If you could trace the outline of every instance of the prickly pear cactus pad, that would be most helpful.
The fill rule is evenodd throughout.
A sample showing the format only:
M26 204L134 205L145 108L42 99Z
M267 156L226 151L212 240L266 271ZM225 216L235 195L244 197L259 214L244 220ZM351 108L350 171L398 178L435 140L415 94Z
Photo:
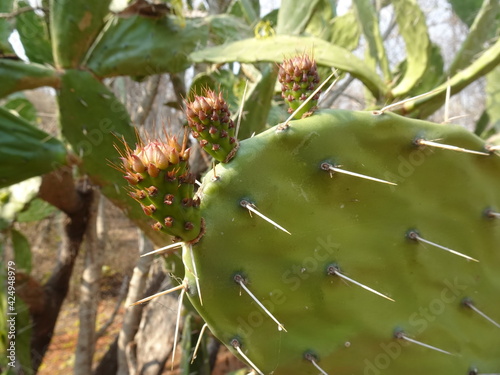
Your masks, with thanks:
M288 127L276 127L241 143L237 154L229 163L217 165L205 178L197 194L201 201L200 209L207 231L198 243L184 246L183 254L189 298L215 335L259 374L435 374L448 375L500 373L500 156L488 150L484 142L461 127L407 119L388 112L318 111L310 117L291 122ZM259 213L275 223L267 222Z

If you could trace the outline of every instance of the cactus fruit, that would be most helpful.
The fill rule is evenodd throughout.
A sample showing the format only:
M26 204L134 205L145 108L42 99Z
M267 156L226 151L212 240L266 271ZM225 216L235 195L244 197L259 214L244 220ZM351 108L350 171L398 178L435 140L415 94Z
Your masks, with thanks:
M237 154L228 162L216 165L206 176L193 199L204 223L187 234L181 231L174 233L183 240L184 281L181 287L215 336L259 374L435 374L498 373L500 369L500 310L493 300L500 290L498 271L500 264L500 158L496 149L462 127L411 119L384 111L360 112L341 110L321 110L308 117L277 126L241 142ZM147 145L126 156L127 180L143 189L155 185L162 193L164 177L147 172L147 161L157 160L149 155L136 166ZM198 124L194 119L194 104L188 104L190 123ZM163 202L147 202L156 208ZM155 144L152 149L167 147Z
M288 112L293 113L315 90L319 83L319 79L316 62L308 57L305 53L304 55L285 60L279 67L278 79L282 87L282 97L289 106ZM316 107L319 97L319 92L294 116L297 120L305 115L307 116Z
M208 153L220 162L228 162L235 154L238 148L238 142L235 136L235 125L231 118L227 103L224 100L220 92L218 96L213 90L207 90L204 96L195 96L193 101L186 102L186 112L188 123L194 137L199 139L200 146Z
M175 137L167 137L167 142L150 141L145 144L138 144L134 151L127 147L126 153L122 156L123 167L126 173L125 178L131 186L130 196L140 203L145 214L153 218L156 222L152 225L153 229L160 231L165 231L170 234L188 241L194 241L202 232L202 221L198 210L199 200L193 196L195 177L189 170L188 162L190 150L179 144Z

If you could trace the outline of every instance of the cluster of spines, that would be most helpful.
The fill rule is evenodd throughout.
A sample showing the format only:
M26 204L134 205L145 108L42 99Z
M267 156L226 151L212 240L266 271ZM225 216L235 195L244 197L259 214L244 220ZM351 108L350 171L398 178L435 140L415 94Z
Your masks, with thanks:
M217 94L211 90L206 90L205 95L201 96L196 95L193 100L186 102L186 112L188 123L194 137L198 139L201 147L215 159L225 163L232 159L236 152L238 147L238 143L235 133L235 124L231 118L228 106L221 93Z
M307 55L303 55L284 60L280 65L278 77L282 87L282 96L289 107L288 112L293 113L315 91L319 84L319 79L316 62ZM295 115L296 120L305 116L310 115L317 105L319 97L319 92L313 95L315 96Z
M137 144L135 150L128 148L122 158L125 174L124 178L128 181L131 187L130 196L140 203L145 214L157 221L152 226L154 230L162 231L186 241L192 241L197 239L202 231L201 217L199 210L199 199L195 197L194 192L195 176L189 172L189 158L190 150L180 145L174 137L167 137L166 142L156 140Z

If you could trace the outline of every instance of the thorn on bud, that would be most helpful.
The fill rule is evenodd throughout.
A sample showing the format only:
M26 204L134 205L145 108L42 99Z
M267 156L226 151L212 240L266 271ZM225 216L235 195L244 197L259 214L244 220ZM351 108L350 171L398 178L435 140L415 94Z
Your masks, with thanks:
M153 230L157 231L161 231L161 230L163 227L161 223L159 222L155 223L152 226Z
M174 202L174 195L172 194L167 194L164 199L164 203L168 205L172 205Z
M156 207L153 205L149 205L147 206L141 205L144 212L147 216L151 216L156 210Z
M169 228L173 226L174 220L173 218L169 216L164 219L164 222L165 226Z
M144 189L148 192L148 195L152 197L156 196L158 192L158 188L155 187L155 186L151 186Z

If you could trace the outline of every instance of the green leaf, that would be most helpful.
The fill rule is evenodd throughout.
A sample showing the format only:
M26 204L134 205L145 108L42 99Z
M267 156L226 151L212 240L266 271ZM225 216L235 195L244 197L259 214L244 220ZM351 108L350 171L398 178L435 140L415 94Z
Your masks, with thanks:
M16 18L16 28L19 33L22 44L26 55L31 62L43 64L49 64L53 65L52 46L50 40L48 26L45 20L45 17L37 14L33 11L19 14ZM18 1L18 7L24 7L29 6L28 1Z
M58 212L57 208L53 206L47 202L39 198L34 198L29 204L27 208L18 214L16 221L19 222L33 222L42 220L48 217L54 213Z
M12 98L4 104L4 108L16 112L19 116L32 123L35 123L37 119L37 113L36 109L32 103L22 95L16 95L16 97ZM21 94L20 92L16 94Z
M175 17L165 17L158 19L144 18L140 16L134 16L125 19L115 16L107 26L107 29L93 50L88 60L87 65L97 76L104 77L123 75L142 76L158 74L167 72L176 73L184 70L191 64L187 56L200 45L205 45L208 37L208 24L202 20L186 20L186 25L183 29L176 24Z
M332 32L330 40L331 43L338 46L350 51L354 50L359 45L359 41L361 34L361 28L354 11L350 10L341 16L335 17L332 21Z
M285 35L300 35L306 28L317 7L321 4L321 0L310 0L308 1L286 1L282 2L278 15L277 33Z
M12 19L0 18L0 56L5 55L14 54L12 47L9 42L8 39L13 30L13 24ZM0 0L0 13L11 13L13 10L13 0Z
M236 61L245 63L268 62L282 62L284 57L291 56L311 50L318 64L339 69L348 72L356 78L360 79L375 96L379 97L385 94L387 87L377 74L362 61L346 50L318 38L308 37L280 36L261 39L247 39L205 49L191 54L191 58L195 62L227 63Z
M0 159L2 162L0 165L0 187L8 186L20 181L49 172L65 164L66 164L66 148L60 141L41 130L35 127L25 120L15 115L6 109L0 108Z
M320 0L320 1L307 25L305 30L305 34L318 37L325 40L330 41L332 32L331 21L335 17L336 11L336 2L328 0Z
M105 18L109 12L109 7L111 0L89 0L85 1L63 0L50 0L50 26L53 45L53 52L56 65L59 68L78 68L84 59L90 47L105 24Z
M361 25L364 35L368 45L368 49L365 57L372 62L370 66L375 69L377 64L379 65L386 81L390 81L391 77L391 74L388 61L383 43L382 37L380 32L378 16L370 0L354 0L354 3L359 24Z
M210 38L211 42L215 44L222 44L226 42L252 37L253 33L249 26L242 22L241 18L225 14L208 16L205 19L209 26Z
M20 212L25 209L27 205L38 193L41 182L41 177L35 177L14 185L12 185L6 188L0 189L0 231L8 228L17 217Z
M235 0L230 6L227 13L234 16L238 18L244 19L248 25L255 25L259 21L260 17L260 4L258 0Z
M14 92L32 89L45 86L58 87L60 79L55 70L38 64L28 64L22 61L6 59L0 59L0 76L2 80L0 87L0 97L6 96Z
M412 97L432 91L435 88L442 83L444 68L444 61L440 49L437 45L432 44L430 56L427 68L425 74L421 78L415 85L408 95ZM401 67L397 73L402 77L405 75L406 67L406 60L401 63Z
M469 26L472 24L484 0L449 0L455 13L463 22Z
M24 273L30 275L32 266L31 257L31 249L30 244L27 238L20 232L16 230L12 229L10 232L14 253L14 260L16 264L16 270Z
M247 93L247 98L244 104L243 112L248 114L243 116L239 130L238 137L240 140L248 138L254 133L258 134L259 133L266 129L267 122L272 104L272 99L274 95L274 89L278 72L278 67L274 64L270 64L264 68L260 79L256 84L252 85Z
M470 84L494 69L500 64L500 39L498 39L493 46L489 48L469 66L456 74L447 82L442 84L434 90L430 95L417 99L406 102L403 107L402 111L407 114L412 113L412 116L423 118L427 117L442 106L445 100L447 87L450 86L452 96L459 92Z
M497 17L500 11L500 2L497 0L485 0L471 27L467 36L460 49L457 53L449 69L448 77L469 65L475 58L478 53L483 50L484 46L498 29L500 23Z
M396 20L398 24L399 31L405 42L407 58L407 65L406 72L402 80L392 91L393 97L404 97L412 89L425 73L427 68L430 54L431 46L430 40L428 34L425 17L423 13L415 0L394 0L393 4L395 11Z

